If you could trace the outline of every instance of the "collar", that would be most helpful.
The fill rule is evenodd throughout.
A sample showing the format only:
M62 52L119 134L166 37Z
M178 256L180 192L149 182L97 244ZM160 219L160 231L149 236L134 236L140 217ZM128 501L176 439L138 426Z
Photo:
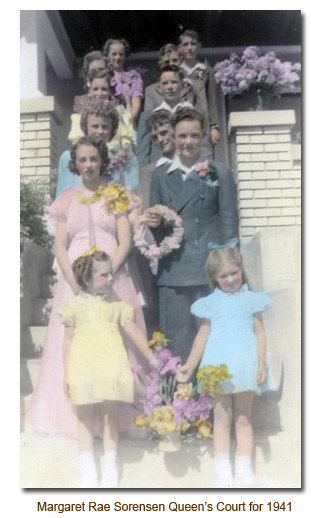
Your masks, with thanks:
M179 103L172 108L168 105L168 103L164 100L159 106L152 110L152 113L162 110L164 110L168 111L172 114L174 114L177 109L180 105L182 103Z
M168 174L178 169L185 173L187 177L191 172L192 172L196 170L197 161L189 168L187 167L181 162L180 157L178 154L174 159L171 165L167 171L166 170L167 174Z
M195 66L193 68L189 68L185 63L183 63L179 66L184 69L187 74L187 75L191 75L193 71L201 65L200 61L199 63L198 61Z
M172 164L173 160L168 158L164 156L160 158L156 163L156 167L163 166L161 165L168 164Z

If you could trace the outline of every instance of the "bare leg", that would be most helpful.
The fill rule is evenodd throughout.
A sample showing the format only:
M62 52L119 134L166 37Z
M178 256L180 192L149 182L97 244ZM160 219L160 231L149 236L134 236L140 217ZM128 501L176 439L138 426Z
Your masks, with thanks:
M234 394L233 407L233 413L235 425L237 442L237 448L235 462L235 483L237 486L248 487L252 487L256 485L255 479L252 467L253 441L252 410L254 398L254 394L251 392L242 392Z
M78 431L79 462L81 475L79 485L80 488L93 488L97 487L97 474L93 449L93 429L95 417L95 405L80 405L76 406Z
M233 412L237 442L237 455L245 455L252 456L253 450L253 438L252 415L252 410L254 399L254 394L251 392L243 392L234 394L233 401Z
M214 398L214 449L215 453L230 453L230 434L232 418L232 394L222 394L224 395L219 395Z
M232 469L230 459L230 436L232 417L232 394L225 394L223 395L219 395L214 398L214 473L215 485L218 487L232 487L233 480L232 479Z
M117 452L119 441L119 426L116 405L113 401L107 401L99 405L99 415L103 424L103 438L104 456L102 464L102 473L100 487L105 488L118 487L118 461Z

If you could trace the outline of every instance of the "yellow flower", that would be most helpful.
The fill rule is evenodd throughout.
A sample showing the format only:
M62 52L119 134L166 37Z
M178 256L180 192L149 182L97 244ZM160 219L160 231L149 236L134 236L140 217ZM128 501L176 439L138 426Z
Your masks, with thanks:
M147 425L148 425L149 419L147 416L143 415L139 415L138 417L137 415L134 421L134 424L138 427L143 427Z
M165 334L160 330L156 330L158 331L154 331L152 335L152 339L148 342L149 346L149 349L159 350L167 346L167 345L170 340L167 339Z
M228 373L228 368L226 364L221 364L219 367L211 365L207 365L199 369L199 370L196 376L201 386L201 392L209 394L213 396L221 392L223 390L219 383L231 379L232 375Z
M178 430L182 432L184 432L191 426L185 421L183 421L177 425Z
M177 390L174 394L174 398L182 399L186 400L190 400L192 393L193 388L191 383L187 384L188 383L184 383L182 384L178 384L177 389Z
M129 199L125 188L121 186L121 184L117 182L113 182L106 187L104 191L105 204L105 208L110 212L115 213L121 213L126 211L129 207Z
M174 413L171 407L162 406L164 407L158 407L154 409L151 415L149 426L154 430L160 435L164 435L165 433L169 433L177 431L177 426L174 421Z
M200 438L207 439L211 439L213 436L213 430L211 426L206 420L199 419L193 422L193 424L196 429L197 434Z

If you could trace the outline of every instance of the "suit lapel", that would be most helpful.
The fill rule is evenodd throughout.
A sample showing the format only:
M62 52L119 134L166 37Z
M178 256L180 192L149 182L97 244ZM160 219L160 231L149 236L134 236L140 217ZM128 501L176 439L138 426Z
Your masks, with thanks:
M194 174L192 177L185 181L182 178L181 171L178 169L169 174L166 175L166 182L169 188L173 192L175 196L171 200L172 207L176 212L180 212L182 209L203 187L198 176Z

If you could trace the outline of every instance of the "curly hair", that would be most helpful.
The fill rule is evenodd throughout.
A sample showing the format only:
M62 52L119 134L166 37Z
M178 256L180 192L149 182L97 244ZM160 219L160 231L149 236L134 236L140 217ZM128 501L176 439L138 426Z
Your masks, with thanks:
M94 115L98 117L110 118L112 122L112 130L110 140L113 139L118 129L119 120L119 116L117 110L111 105L109 101L105 100L95 99L88 102L81 115L80 124L81 129L86 136L88 132L87 130L88 118L90 115Z
M110 257L106 253L98 250L87 256L81 256L74 261L72 265L73 274L77 283L83 291L87 291L89 283L91 279L94 261L103 261L101 262L111 261Z
M152 129L156 126L162 126L165 124L172 124L172 116L170 112L166 110L163 109L155 112L150 115L146 122L146 127L149 133L150 133Z
M109 38L105 43L103 47L103 55L106 57L108 57L110 46L112 44L119 43L123 45L124 46L125 56L127 57L130 55L131 49L129 44L126 39L122 38L121 39L117 38Z
M181 70L177 65L163 64L164 65L160 65L158 69L158 73L159 79L163 73L168 72L173 72L178 75L179 78L182 83L183 78L183 74Z
M89 66L92 61L99 60L106 61L104 58L103 53L100 51L91 51L84 56L81 71L82 69L82 74L85 80L87 79L88 74L89 70Z
M247 274L244 269L242 256L238 247L224 247L211 250L206 263L205 270L208 282L210 289L214 289L217 285L216 277L217 273L221 267L227 263L233 264L238 267L242 269L242 280L243 284L248 284Z
M199 112L191 108L179 108L175 113L172 119L172 124L175 129L177 124L183 121L198 121L204 134L205 130L205 125L204 116Z
M97 149L100 157L101 161L100 175L103 175L105 171L109 164L108 151L107 147L104 141L100 139L95 135L90 136L86 136L82 137L71 146L70 151L71 159L68 164L69 170L74 174L80 175L76 165L77 155L77 150L81 145L91 146Z
M110 87L110 83L112 78L112 74L111 70L107 68L108 69L102 70L95 69L90 71L87 76L87 81L91 83L95 78L103 78L107 79L108 84Z

